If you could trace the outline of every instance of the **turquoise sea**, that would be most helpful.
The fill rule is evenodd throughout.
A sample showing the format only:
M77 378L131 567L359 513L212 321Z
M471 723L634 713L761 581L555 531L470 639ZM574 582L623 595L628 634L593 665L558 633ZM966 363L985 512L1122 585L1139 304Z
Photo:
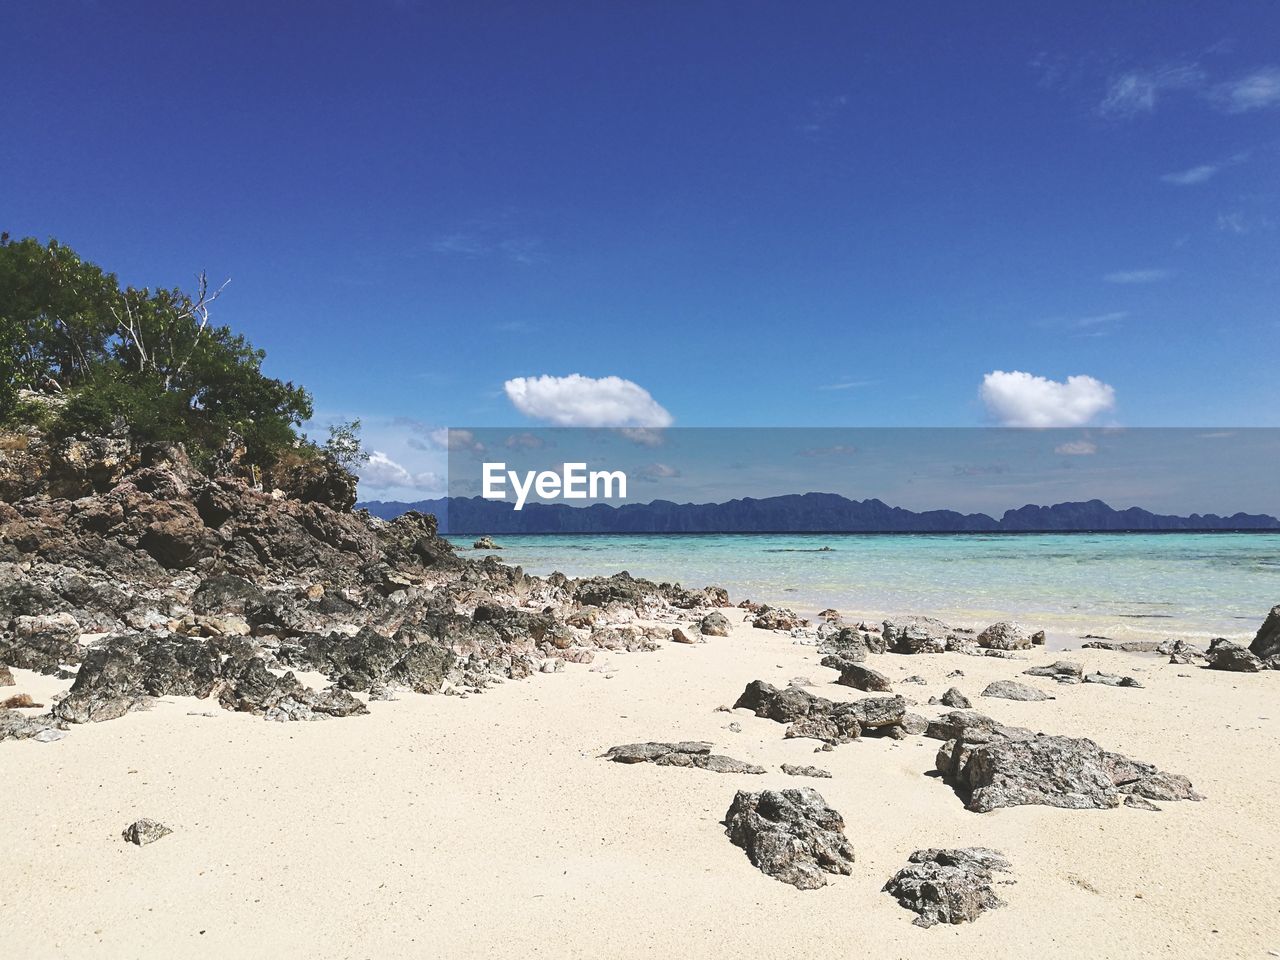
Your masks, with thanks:
M1014 618L1064 639L1091 634L1119 639L1212 638L1250 639L1272 606L1280 602L1280 534L1175 534L915 535L520 535L496 537L502 560L542 576L558 570L570 576L599 575L626 570L635 576L696 586L715 584L727 587L734 602L747 598L785 605L809 614L831 606L857 618L926 613L959 625L983 626L1000 618ZM453 537L452 541L468 556L473 538Z

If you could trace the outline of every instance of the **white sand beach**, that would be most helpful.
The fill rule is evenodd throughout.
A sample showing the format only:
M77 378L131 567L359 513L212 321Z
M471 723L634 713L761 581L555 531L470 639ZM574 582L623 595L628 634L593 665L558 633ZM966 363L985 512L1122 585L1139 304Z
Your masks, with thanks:
M1206 800L1160 804L1162 810L1077 811L1030 806L973 814L932 771L938 740L870 738L815 754L816 740L783 739L783 726L741 710L721 713L753 678L779 684L806 675L824 697L847 700L863 695L838 685L813 647L742 624L742 611L730 610L731 636L634 655L600 652L594 664L501 685L471 698L406 694L356 719L280 724L222 710L212 701L172 698L110 722L77 726L61 742L7 742L0 751L5 880L0 898L0 952L10 957L422 957L982 957L1267 957L1280 952L1280 854L1274 841L1275 798L1280 792L1280 674L1216 672L1145 656L1087 649L1070 654L1088 667L1135 675L1146 687L1064 686L1020 672L1062 656L1039 648L1017 661L948 654L872 658L926 717L945 710L924 702L954 684L999 721L1094 739L1104 747L1188 776ZM842 815L857 856L853 876L833 876L823 889L803 892L762 874L725 835L722 820L736 790L812 786ZM997 887L1007 904L970 924L922 929L881 887L918 847L971 845L999 848L1012 861L1014 885ZM681 739L712 740L719 752L769 768L763 777L603 761L598 756L615 743ZM1052 693L1050 702L1015 702L977 697L988 681L1016 677ZM120 830L140 816L163 820L175 833L141 849L121 841ZM45 702L69 683L15 669L15 688ZM814 764L832 772L829 781L785 776L780 763ZM925 677L924 686L896 683L911 673Z

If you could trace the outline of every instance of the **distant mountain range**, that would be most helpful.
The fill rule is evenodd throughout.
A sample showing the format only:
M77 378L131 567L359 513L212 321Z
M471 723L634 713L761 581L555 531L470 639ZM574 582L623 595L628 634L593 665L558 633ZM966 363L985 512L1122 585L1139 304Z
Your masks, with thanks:
M1028 505L1005 512L999 520L985 514L964 514L949 510L913 511L888 505L877 499L857 501L835 494L809 493L760 498L744 498L716 504L682 504L661 500L643 504L572 506L562 504L530 503L517 513L510 502L470 498L444 498L411 503L374 501L357 504L374 515L388 520L411 510L437 515L442 532L456 534L580 533L869 533L1186 531L1209 530L1280 530L1280 520L1273 516L1238 513L1224 518L1215 514L1181 516L1161 515L1136 507L1117 510L1098 499L1045 506Z

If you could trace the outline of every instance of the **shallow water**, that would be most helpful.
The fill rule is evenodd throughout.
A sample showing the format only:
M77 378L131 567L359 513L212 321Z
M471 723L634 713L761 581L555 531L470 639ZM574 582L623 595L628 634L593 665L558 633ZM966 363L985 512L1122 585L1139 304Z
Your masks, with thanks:
M574 577L627 571L636 576L694 586L725 585L735 602L746 597L782 604L810 613L830 606L863 617L921 613L976 627L1008 616L1053 633L1077 636L1095 634L1118 639L1252 637L1271 606L1280 603L1280 534L1172 534L916 535L611 535L499 537L502 559L541 576L557 570ZM450 539L470 554L471 537Z

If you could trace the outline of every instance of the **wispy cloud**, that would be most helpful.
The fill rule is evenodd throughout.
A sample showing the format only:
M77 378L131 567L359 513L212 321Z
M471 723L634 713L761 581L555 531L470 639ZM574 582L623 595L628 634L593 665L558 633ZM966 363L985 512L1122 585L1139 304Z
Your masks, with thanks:
M1159 268L1148 268L1142 269L1115 271L1104 275L1103 280L1109 283L1124 285L1143 284L1154 283L1169 279L1173 275L1171 270Z
M679 478L682 474L680 470L664 463L656 462L644 467L636 474L637 478L646 482L658 482L662 480Z
M1160 179L1166 183L1179 186L1187 186L1196 185L1206 182L1228 167L1242 163L1248 159L1248 152L1243 152L1223 160L1197 165L1184 170L1164 174Z
M1266 66L1232 80L1216 84L1211 91L1211 96L1222 108L1231 113L1241 113L1280 105L1280 66Z
M1203 86L1207 77L1198 64L1176 63L1145 69L1130 70L1111 78L1105 95L1097 110L1102 116L1122 119L1153 112L1160 101L1170 92L1193 90Z
M850 380L819 386L817 389L825 391L839 391L862 388L872 386L878 384L880 380Z
M433 239L428 245L431 252L439 255L469 258L499 258L522 264L532 264L546 259L544 244L541 238L523 229L512 212L496 216L476 218L465 222L456 228Z

